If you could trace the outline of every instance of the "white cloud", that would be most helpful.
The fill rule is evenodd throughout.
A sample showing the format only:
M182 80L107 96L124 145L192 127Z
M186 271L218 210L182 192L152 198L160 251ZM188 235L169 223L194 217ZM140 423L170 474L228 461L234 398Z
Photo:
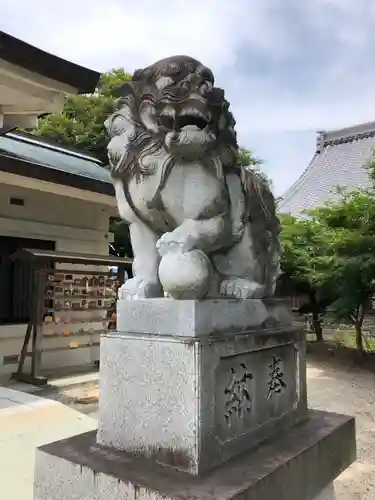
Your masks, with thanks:
M345 126L375 119L375 60L372 53L375 42L375 5L372 0L260 0L233 0L229 2L221 0L105 0L69 0L61 1L41 0L3 0L0 4L0 28L31 43L63 57L102 71L121 66L130 71L172 54L184 53L202 60L216 72L219 84L225 86L237 119L240 143L255 148L268 162L265 167L273 178L278 191L284 189L286 182L292 183L305 166L315 147L314 130ZM305 71L311 70L313 64L316 71L311 73L308 89L293 82ZM300 141L297 131L308 131L309 140ZM306 56L293 66L290 61L299 54L305 52ZM323 65L319 66L319 57L326 59ZM248 60L244 55L249 50Z
M48 48L48 50L81 62L95 61L98 68L102 70L108 69L113 59L113 52L117 56L116 65L135 66L151 63L156 59L175 53L187 53L220 65L229 63L235 54L237 43L243 37L244 29L235 30L240 25L244 25L243 12L247 2L243 0L231 3L214 0L179 0L158 2L150 0L134 2L117 0L91 1L89 5L86 1L65 0L65 4L55 2L52 9L50 0L12 0L11 6L6 7L6 24L12 26L12 32L21 37ZM23 28L26 20L29 28L26 33ZM0 14L4 7L0 5ZM122 54L123 60L119 60Z

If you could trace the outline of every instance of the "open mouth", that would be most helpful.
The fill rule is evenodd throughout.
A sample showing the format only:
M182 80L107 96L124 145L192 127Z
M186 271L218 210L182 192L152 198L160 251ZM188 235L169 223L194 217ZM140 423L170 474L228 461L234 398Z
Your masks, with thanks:
M166 115L161 115L159 118L159 123L165 128L171 131L179 131L186 127L193 127L203 131L207 126L209 124L209 120L202 116L185 114L174 117Z
M176 125L178 129L181 129L188 126L194 126L202 130L208 125L208 121L201 117L195 116L183 115L185 116L178 116L176 119Z

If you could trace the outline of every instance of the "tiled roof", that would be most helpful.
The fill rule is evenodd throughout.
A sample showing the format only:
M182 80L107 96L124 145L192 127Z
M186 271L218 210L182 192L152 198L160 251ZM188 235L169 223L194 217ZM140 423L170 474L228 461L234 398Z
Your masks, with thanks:
M23 159L50 169L55 170L106 183L111 184L110 174L100 161L88 153L75 151L60 145L52 144L32 135L12 132L5 135L0 136L0 154L4 154Z
M316 151L310 164L301 176L285 193L279 203L279 211L296 216L303 211L322 205L327 201L334 200L339 196L336 190L337 186L343 187L349 190L368 187L369 181L366 171L363 167L371 158L375 147L375 122L327 132L318 132Z

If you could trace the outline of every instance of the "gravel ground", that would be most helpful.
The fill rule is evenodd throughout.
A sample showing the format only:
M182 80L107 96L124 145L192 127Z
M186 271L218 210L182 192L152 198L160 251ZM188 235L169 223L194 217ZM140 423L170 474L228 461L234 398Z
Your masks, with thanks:
M375 500L375 374L356 367L349 363L344 364L334 359L330 360L308 360L308 388L309 406L313 408L356 416L358 460L338 478L335 483L336 492L338 500ZM56 399L92 417L97 419L97 405L91 398L95 398L98 394L96 385L91 385L82 390L68 391Z
M335 484L337 499L342 500L375 500L375 378L375 374L352 366L339 364L333 360L329 361L325 360L314 361L310 360L308 364L308 395L310 407L356 416L357 442L357 461L336 480Z

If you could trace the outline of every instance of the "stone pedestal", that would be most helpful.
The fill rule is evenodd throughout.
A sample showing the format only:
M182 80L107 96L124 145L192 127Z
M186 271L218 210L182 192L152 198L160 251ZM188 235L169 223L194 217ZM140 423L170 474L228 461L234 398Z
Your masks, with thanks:
M118 302L118 331L103 336L101 344L99 432L81 435L40 448L37 453L35 492L35 500L138 499L152 500L163 499L329 500L333 497L332 480L355 459L355 438L354 419L344 416L307 410L304 342L302 334L291 326L290 316L280 300L240 300L174 301L169 298Z
M125 302L120 306L119 329L128 330L104 335L101 341L100 401L98 443L104 446L152 457L157 461L198 475L257 445L263 440L278 435L291 426L304 420L307 414L305 372L304 344L301 332L291 327L286 315L280 315L285 324L281 327L277 312L277 300L266 308L262 301L182 301L156 300ZM142 323L143 333L135 332L137 323ZM207 327L210 322L217 327L209 334ZM272 322L274 326L266 329L265 324ZM173 325L178 334L170 334Z

